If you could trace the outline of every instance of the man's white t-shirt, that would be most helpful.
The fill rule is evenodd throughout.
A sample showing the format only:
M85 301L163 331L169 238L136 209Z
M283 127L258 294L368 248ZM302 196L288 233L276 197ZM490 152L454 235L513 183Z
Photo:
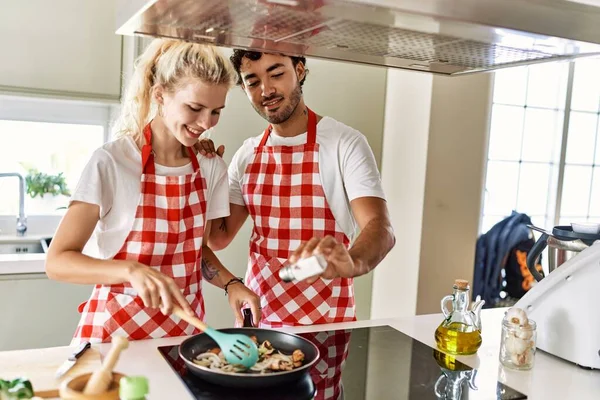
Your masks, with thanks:
M316 140L319 145L319 170L321 180L327 201L336 220L346 235L353 241L358 226L351 211L350 202L356 198L365 197L376 197L385 199L377 164L371 149L364 135L358 131L330 117L323 117L318 123ZM258 136L247 139L235 154L229 167L229 189L230 203L245 206L242 190L242 181L247 165L254 160L254 150L260 143L263 133ZM267 142L267 146L292 146L306 143L307 133L291 137L282 137L272 132Z
M141 193L141 151L130 135L107 143L95 151L83 171L78 184L71 197L71 201L80 201L100 206L100 219L95 228L93 238L86 248L85 253L104 259L109 259L118 253L132 228ZM208 158L197 154L201 173L205 180L207 187L205 192L207 204L206 221L230 215L229 204L227 166L220 157ZM179 176L193 173L193 167L191 162L184 166L178 167L167 167L155 163L156 175L163 176Z

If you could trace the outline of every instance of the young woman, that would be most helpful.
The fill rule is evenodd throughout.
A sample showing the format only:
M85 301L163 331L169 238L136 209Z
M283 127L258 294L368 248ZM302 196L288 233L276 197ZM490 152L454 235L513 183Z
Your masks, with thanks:
M245 304L251 305L255 325L260 319L259 299L222 265L203 240L205 232L210 232L210 221L229 215L227 167L220 157L206 157L193 150L201 134L217 124L228 91L235 82L235 73L230 64L213 46L158 39L151 43L139 60L125 97L118 127L118 138L96 150L83 172L68 209L52 241L46 261L46 271L49 278L74 283L96 285L89 300L78 308L82 315L73 341L106 342L115 334L134 340L195 334L196 329L170 314L174 304L203 320L202 278L225 290L237 320L242 323L241 307ZM93 233L99 254L96 259L82 250Z

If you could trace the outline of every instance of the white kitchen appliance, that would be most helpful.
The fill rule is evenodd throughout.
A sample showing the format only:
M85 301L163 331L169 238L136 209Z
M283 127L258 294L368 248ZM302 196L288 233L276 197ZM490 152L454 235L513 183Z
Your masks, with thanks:
M526 311L528 316L537 323L537 347L545 352L577 364L582 367L600 369L600 312L597 308L600 304L600 240L596 242L562 264L542 279L514 305Z

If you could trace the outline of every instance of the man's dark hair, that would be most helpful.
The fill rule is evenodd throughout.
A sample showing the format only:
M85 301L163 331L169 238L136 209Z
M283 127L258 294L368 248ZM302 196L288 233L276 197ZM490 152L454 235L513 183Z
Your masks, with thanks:
M243 83L240 71L241 65L244 57L252 61L256 61L260 59L263 53L261 52L244 50L240 49L234 49L233 53L230 58L231 61L238 75L238 85L241 85ZM292 60L293 65L295 68L300 61L304 65L306 65L306 58L301 56L300 57L294 56L289 56ZM303 85L306 78L306 72L304 76L300 82L300 86Z

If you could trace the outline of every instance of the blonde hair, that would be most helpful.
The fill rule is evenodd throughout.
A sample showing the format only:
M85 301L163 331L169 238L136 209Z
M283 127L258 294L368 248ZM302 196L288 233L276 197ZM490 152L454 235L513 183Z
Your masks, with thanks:
M168 91L175 90L184 78L198 78L206 83L218 85L226 84L230 87L234 85L236 80L236 73L228 59L214 46L167 39L155 39L148 46L140 57L135 61L135 68L122 103L121 114L115 125L115 136L133 135L136 139L141 135L145 126L154 118L156 111L152 106L152 90L154 86L161 85Z

